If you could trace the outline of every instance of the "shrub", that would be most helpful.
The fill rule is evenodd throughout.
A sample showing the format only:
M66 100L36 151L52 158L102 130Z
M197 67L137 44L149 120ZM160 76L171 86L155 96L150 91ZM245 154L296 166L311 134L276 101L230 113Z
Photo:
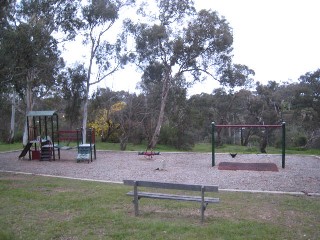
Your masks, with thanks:
M295 139L294 144L295 146L300 147L305 146L307 143L307 138L304 136L299 136Z

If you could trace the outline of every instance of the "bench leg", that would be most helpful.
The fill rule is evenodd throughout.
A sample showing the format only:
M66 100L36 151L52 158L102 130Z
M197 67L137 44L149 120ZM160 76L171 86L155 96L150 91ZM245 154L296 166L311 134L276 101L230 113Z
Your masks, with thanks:
M204 195L204 186L202 186L201 191L201 223L205 222L204 221L204 213L206 206L205 208Z
M138 196L138 189L137 189L138 187L136 181L134 183L134 201L133 199L134 204L135 216L138 216L139 215L139 211L138 202L139 201Z

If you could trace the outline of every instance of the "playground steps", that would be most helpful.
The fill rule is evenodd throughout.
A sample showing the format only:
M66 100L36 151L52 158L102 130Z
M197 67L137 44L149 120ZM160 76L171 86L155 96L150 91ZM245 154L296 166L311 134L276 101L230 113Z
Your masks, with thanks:
M42 146L41 151L41 160L43 161L48 160L46 161L51 161L52 157L52 148L47 146Z

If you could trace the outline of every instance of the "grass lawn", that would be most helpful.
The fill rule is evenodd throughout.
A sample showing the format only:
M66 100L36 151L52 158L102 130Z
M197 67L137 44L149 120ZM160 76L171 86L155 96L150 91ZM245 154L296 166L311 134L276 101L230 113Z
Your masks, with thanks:
M23 144L21 143L17 143L9 144L0 142L0 152L11 151L18 150L22 150L23 148Z
M224 153L235 152L244 154L253 153L258 153L259 151L258 147L250 147L235 145L228 145L226 144L221 147L216 147L215 150L216 153ZM286 149L286 154L293 154L314 155L320 155L320 149L307 149L295 148ZM96 145L98 150L109 150L120 151L120 147L119 143L111 143L97 142ZM22 143L18 143L10 144L0 143L0 152L16 150L22 150L23 148ZM211 143L197 143L191 151L194 152L212 152L212 147ZM137 145L129 143L127 147L126 151L144 151L146 147L146 144L141 144ZM178 152L179 150L169 146L159 144L154 151L167 152ZM281 148L267 147L267 152L275 154L281 154L282 152ZM69 146L76 146L76 143L70 143ZM63 143L60 144L63 145Z
M221 192L217 194L222 203L209 205L205 214L205 224L200 224L199 204L173 201L142 199L140 206L141 216L135 217L130 197L124 195L132 188L118 184L112 184L26 175L0 173L0 239L33 239L140 239L272 239L320 239L320 199L315 197L266 194L234 193Z

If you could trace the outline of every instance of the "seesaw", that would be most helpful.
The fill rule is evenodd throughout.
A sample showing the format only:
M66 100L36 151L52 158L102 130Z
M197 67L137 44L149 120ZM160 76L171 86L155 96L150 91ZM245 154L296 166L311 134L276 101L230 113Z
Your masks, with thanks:
M144 151L142 152L138 152L138 155L142 155L146 157L147 158L151 159L152 157L156 155L160 155L160 152L148 151Z

